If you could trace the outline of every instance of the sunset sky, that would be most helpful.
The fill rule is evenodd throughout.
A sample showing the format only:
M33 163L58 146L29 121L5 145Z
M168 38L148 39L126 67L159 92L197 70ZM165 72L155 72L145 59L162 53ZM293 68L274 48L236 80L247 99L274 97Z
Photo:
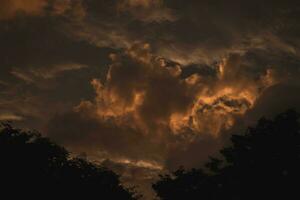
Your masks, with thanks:
M138 185L146 195L145 199L151 199L151 192L145 189L158 173L171 171L183 165L188 168L199 167L227 143L231 134L240 133L262 116L270 117L289 108L300 108L300 1L291 0L90 0L0 0L0 121L11 121L19 127L37 130L77 154L86 154L90 159L102 162L122 175L122 179L126 184Z

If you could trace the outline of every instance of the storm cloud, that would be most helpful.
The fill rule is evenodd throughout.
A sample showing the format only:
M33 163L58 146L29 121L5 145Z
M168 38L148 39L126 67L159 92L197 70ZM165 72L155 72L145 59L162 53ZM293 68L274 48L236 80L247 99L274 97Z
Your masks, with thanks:
M300 16L300 2L293 0L280 1L200 0L49 0L0 0L0 121L10 120L20 127L39 129L54 140L64 145L76 153L86 152L89 158L105 163L124 175L124 181L131 185L132 181L145 186L145 182L149 183L158 172L175 169L179 166L194 167L201 166L209 156L213 155L225 144L232 133L241 133L246 126L253 123L262 116L272 116L289 108L299 109L300 68L299 43L300 26L297 20ZM151 176L147 177L147 169Z

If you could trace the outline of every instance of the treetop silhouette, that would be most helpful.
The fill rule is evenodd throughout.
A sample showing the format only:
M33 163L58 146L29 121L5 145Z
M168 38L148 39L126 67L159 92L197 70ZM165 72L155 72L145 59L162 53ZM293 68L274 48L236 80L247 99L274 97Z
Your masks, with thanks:
M64 198L68 199L80 197L86 199L112 199L129 200L134 199L135 193L123 187L119 180L119 176L111 171L86 160L75 157L72 158L67 150L35 132L29 131L23 131L12 127L8 124L2 124L0 131L0 179L2 196L5 194L12 198L18 197L36 199L55 198L57 199Z
M193 199L228 199L232 200L269 199L299 199L300 197L298 182L300 178L300 134L299 113L291 110L279 115L272 120L264 118L260 119L255 127L249 127L244 135L233 135L231 138L232 145L225 148L220 151L222 155L221 159L212 158L206 165L206 169L193 169L188 171L181 169L169 175L162 175L159 181L152 185L154 189L162 200Z

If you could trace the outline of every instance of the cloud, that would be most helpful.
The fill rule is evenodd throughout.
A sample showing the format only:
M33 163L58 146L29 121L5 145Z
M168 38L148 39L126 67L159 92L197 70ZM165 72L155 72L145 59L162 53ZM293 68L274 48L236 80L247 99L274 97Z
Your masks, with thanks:
M64 22L73 23L75 17L73 14L76 6L81 1L72 1L71 4L62 15L52 13L54 8L47 8L43 14L36 16L21 13L7 20L0 20L0 53L2 58L0 62L0 113L14 113L19 116L23 116L23 120L13 123L25 127L29 127L43 131L45 125L52 116L56 113L65 112L80 102L82 98L90 99L94 91L89 86L90 79L94 78L95 74L100 75L105 72L108 61L107 54L113 50L109 48L98 48L82 40L75 40L66 33ZM62 4L68 4L68 1L56 1Z
M235 54L229 56L214 66L206 66L215 70L210 76L204 76L200 71L184 78L180 75L186 67L152 54L150 44L136 43L130 48L121 53L110 55L112 62L107 73L106 78L103 82L99 79L93 79L91 83L96 93L94 100L84 100L69 113L57 116L49 123L48 136L77 151L87 151L99 159L108 158L135 160L146 160L156 162L163 166L173 167L179 163L185 163L190 167L195 161L184 155L181 160L177 155L189 153L197 149L203 152L201 160L216 151L223 143L223 133L233 127L237 119L254 106L257 100L266 89L275 84L277 79L269 69L265 69L261 73L251 72L251 68L245 57ZM177 157L179 162L173 162Z
M52 138L67 146L75 152L86 152L91 156L102 161L109 157L117 169L124 167L120 172L140 183L136 176L144 177L146 168L151 171L155 167L173 169L182 164L189 167L195 167L200 165L226 142L230 134L238 132L263 115L269 116L293 106L298 108L299 66L299 2L292 0L278 2L270 1L249 1L233 0L225 1L189 0L112 0L108 1L86 0L31 0L27 1L13 0L0 0L0 53L2 58L0 62L0 111L2 118L21 119L18 124L27 127L38 128L46 132Z
M183 64L200 63L198 62L210 63L220 59L225 55L235 52L240 53L246 52L250 49L255 48L259 48L271 50L275 48L284 51L295 52L295 41L291 43L284 35L290 33L292 27L298 26L293 19L299 7L296 1L292 0L282 2L264 1L248 1L246 2L238 0L212 2L210 1L192 1L187 2L182 0L174 1L165 0L165 6L173 10L173 11L179 19L171 23L154 24L151 28L160 33L156 41L159 41L157 50L160 54L182 63Z
M162 170L156 167L157 168L150 168L134 165L134 162L128 161L123 162L108 160L102 161L102 165L111 169L116 173L118 174L122 174L121 178L121 182L126 185L124 186L131 187L135 187L135 188L139 193L143 195L143 199L151 199L155 196L155 192L153 190L151 186L153 182L158 179L158 175L163 172L162 171Z
M299 105L300 96L298 92L300 86L298 81L296 81L290 80L286 82L269 88L261 97L256 103L255 107L247 112L247 113L244 120L249 123L247 124L252 124L256 122L261 116L264 116L270 118L275 116L279 113L281 113L287 110L288 109L296 109L298 112L300 108Z
M254 49L287 53L294 55L298 54L299 43L290 39L297 37L292 34L293 30L297 31L297 24L294 19L299 5L293 0L276 3L270 1L258 2L260 1L244 2L238 0L213 2L207 1L189 1L189 4L182 0L174 1L165 0L145 1L124 0L120 1L111 1L107 3L100 1L87 0L82 3L86 13L86 18L75 25L69 27L69 34L75 38L85 40L98 47L129 48L134 42L149 43L152 47L154 54L179 63L183 65L196 64L206 64L210 65L231 54L244 54Z
M33 83L41 80L42 79L51 79L56 77L60 74L66 72L75 70L79 70L88 67L87 65L83 65L74 63L72 63L68 64L56 65L51 67L47 67L35 69L35 68L27 70L17 69L19 68L13 69L12 68L11 74L22 80L23 80L28 83Z
M112 159L120 159L125 158L134 160L153 159L159 160L160 155L158 153L161 148L154 150L153 145L158 146L153 143L145 136L130 127L122 126L118 126L112 122L99 121L97 118L75 112L55 117L50 123L48 131L49 136L68 147L76 152L87 152L90 156L95 157L99 160L106 158L105 155ZM73 141L71 143L71 137Z
M48 0L30 0L26 1L20 0L1 0L0 2L1 6L0 11L0 20L7 19L15 17L18 13L23 13L29 15L41 15L44 11L48 4Z
M117 11L120 12L127 12L129 13L136 19L147 23L152 22L172 21L176 21L176 16L173 14L171 9L166 8L163 4L163 0L122 0L116 5L117 7Z
M22 118L24 117L20 116L10 113L1 113L0 116L0 121L21 121L24 119Z
M81 19L81 18L85 17L85 10L82 5L82 0L52 0L54 1L48 0L29 0L25 1L21 0L1 0L0 2L1 6L0 11L0 20L10 20L20 15L31 16L41 16L49 14L50 15L56 15L58 16L63 15L67 15Z
M148 199L153 194L147 186L153 181L159 172L173 170L182 165L191 168L203 165L209 156L215 155L218 150L226 144L231 134L235 131L239 131L248 124L246 116L254 110L268 91L287 80L287 73L280 67L266 65L259 57L272 58L263 51L259 53L231 54L225 57L220 61L212 65L189 65L185 66L171 60L155 55L148 43L135 43L131 47L117 53L110 54L111 63L106 74L103 78L95 78L90 81L95 93L93 100L83 100L70 111L54 116L48 125L47 132L49 137L64 145L74 152L86 152L91 159L103 162L107 159L116 164L108 165L121 174L126 185L138 184L141 191L146 192Z

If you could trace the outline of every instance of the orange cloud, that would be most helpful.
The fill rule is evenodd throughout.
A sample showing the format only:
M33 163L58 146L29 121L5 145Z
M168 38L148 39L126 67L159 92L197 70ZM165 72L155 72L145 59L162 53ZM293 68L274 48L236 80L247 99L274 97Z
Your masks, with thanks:
M174 21L177 19L171 9L166 8L163 4L163 0L121 0L117 5L117 10L120 12L128 12L135 18L141 21L149 22L154 21Z
M24 70L17 68L12 69L10 73L16 77L28 83L37 83L41 80L51 79L54 78L60 74L65 72L70 71L80 70L84 68L87 68L87 65L85 65L74 63L67 63L65 64L59 64L57 65L40 68L35 69L35 68Z
M27 15L41 15L44 11L45 8L48 4L48 0L25 0L27 1L21 0L1 0L0 3L1 7L0 8L0 19L7 19L15 17L18 13L23 13Z
M181 74L184 67L177 64L172 64L168 63L163 59L159 59L152 55L148 44L137 44L127 50L124 54L117 55L113 54L110 56L113 62L109 69L106 79L103 83L99 80L95 79L91 82L96 92L96 97L94 101L83 101L76 109L80 112L91 112L98 116L99 120L112 120L120 126L126 125L136 129L145 134L162 135L164 131L169 131L173 134L177 135L189 130L194 133L201 134L209 134L217 137L222 130L231 128L234 124L236 116L242 115L255 104L256 100L260 95L264 89L269 87L274 83L270 70L266 70L266 74L256 78L247 76L246 70L242 68L241 57L237 55L233 55L226 58L216 66L216 77L210 78L197 74L193 74L185 78L181 78Z
M21 0L0 0L0 20L6 20L11 19L15 17L20 14L22 14L32 16L40 16L45 14L47 9L49 9L49 12L54 15L63 15L67 13L80 18L84 17L86 13L82 5L82 1L80 0L56 0L52 1L48 0L25 0L27 1Z
M96 79L90 80L95 92L95 99L82 101L69 116L63 116L51 124L50 136L57 139L76 152L84 151L98 159L109 158L116 162L153 169L171 168L178 164L193 164L206 159L208 155L211 155L221 146L222 134L234 126L237 119L242 116L249 110L254 107L257 101L266 89L277 83L278 79L276 70L265 68L258 72L252 73L242 54L230 54L214 65L205 66L213 71L208 75L196 71L186 76L183 74L190 66L183 66L175 62L159 57L152 53L151 46L147 43L137 43L128 48L124 48L121 53L110 54L111 64L104 80ZM196 151L199 159L194 159ZM252 62L250 68L253 69Z
M22 121L24 118L21 116L10 113L1 113L0 116L0 122L3 121Z
M188 74L190 66L183 66L175 62L153 55L150 44L144 43L136 43L129 48L125 48L120 52L109 55L111 62L106 75L103 79L92 79L91 83L95 92L94 98L90 100L83 100L70 112L56 116L51 120L47 131L50 137L63 144L74 152L85 152L94 159L102 161L108 158L118 163L139 167L144 167L153 170L170 169L181 164L189 166L194 166L205 160L208 155L212 155L223 143L228 133L237 123L248 111L255 107L257 101L264 92L279 81L278 76L275 69L264 69L258 73L252 73L253 66L248 64L244 59L243 55L231 54L225 57L220 62L210 66L205 66L211 70L207 73L202 73L200 67ZM195 151L200 159L194 159Z

